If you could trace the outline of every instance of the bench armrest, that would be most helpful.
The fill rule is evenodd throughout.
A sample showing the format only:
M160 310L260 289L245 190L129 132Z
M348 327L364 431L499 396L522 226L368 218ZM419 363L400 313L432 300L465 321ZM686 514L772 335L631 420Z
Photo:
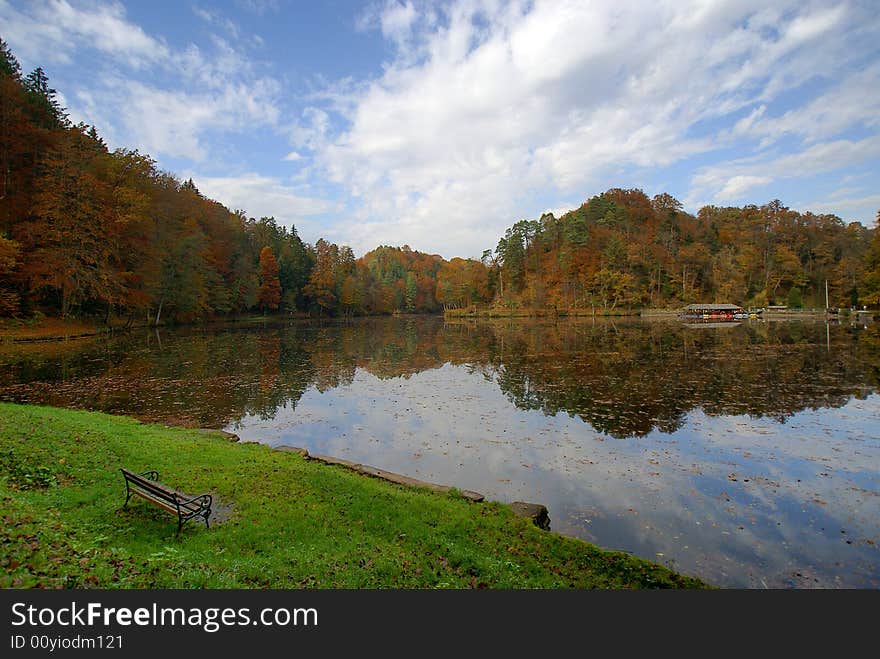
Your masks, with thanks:
M159 477L158 471L154 470L149 470L138 475L145 477L149 480L158 481Z
M178 496L178 501L180 505L184 505L192 503L198 503L201 509L209 509L212 504L212 496L208 494L203 495L197 496L187 500L183 500L183 498Z

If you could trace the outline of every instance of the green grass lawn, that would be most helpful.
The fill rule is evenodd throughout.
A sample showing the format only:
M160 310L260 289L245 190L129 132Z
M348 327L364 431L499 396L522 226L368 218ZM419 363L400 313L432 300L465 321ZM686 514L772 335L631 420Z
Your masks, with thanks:
M395 485L256 444L235 444L217 435L141 423L128 417L0 403L0 494L3 512L0 587L30 588L603 588L706 587L704 583L623 553L602 550L580 540L542 531L498 503L472 503L460 497ZM176 518L136 496L124 510L125 486L119 467L139 471L158 469L162 482L192 494L212 493L221 507L227 507L226 520L206 527L192 520L176 538Z

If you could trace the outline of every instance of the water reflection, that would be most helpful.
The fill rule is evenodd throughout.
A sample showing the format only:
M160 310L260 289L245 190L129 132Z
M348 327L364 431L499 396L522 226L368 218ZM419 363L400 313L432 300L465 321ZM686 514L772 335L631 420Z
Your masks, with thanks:
M880 396L874 395L880 376L880 336L875 326L751 322L720 328L641 322L446 322L435 317L166 332L39 346L18 346L0 354L0 398L133 414L151 420L232 429L247 439L294 445L481 492L494 499L537 501L548 505L555 530L642 555L723 585L758 587L880 587Z

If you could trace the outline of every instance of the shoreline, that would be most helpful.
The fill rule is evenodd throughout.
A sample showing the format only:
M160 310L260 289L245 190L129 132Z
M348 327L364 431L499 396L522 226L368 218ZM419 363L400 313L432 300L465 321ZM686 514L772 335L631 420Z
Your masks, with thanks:
M181 327L199 327L220 324L239 324L243 325L295 320L314 320L314 318L296 315L280 316L247 315L235 317L206 319L189 323L167 324L163 323L157 326L149 323L141 322L129 324L118 324L100 325L92 322L77 320L63 320L56 318L45 318L35 323L31 321L11 321L7 319L0 326L0 345L4 342L15 343L63 341L109 334L122 333L134 330L153 329L165 329Z
M623 589L646 588L713 588L702 581L654 562L539 528L535 504L480 502L457 490L437 491L401 476L364 466L355 471L330 466L294 450L278 450L263 444L235 442L218 432L140 423L135 418L38 406L3 403L0 407L0 456L4 461L0 490L16 523L0 531L7 555L0 585L15 588L484 588ZM219 515L209 529L190 522L177 537L173 518L142 500L123 509L120 497L119 467L137 470L156 469L164 483L191 494L212 493Z
M0 343L30 343L63 341L147 329L164 329L186 327L202 327L225 324L238 325L253 325L269 323L331 321L348 320L350 318L297 315L251 315L228 318L214 318L188 323L154 325L145 323L99 325L88 321L46 318L36 322L6 319L0 322ZM489 319L604 318L676 319L681 314L681 309L627 309L609 313L597 313L584 309L461 309L432 314L398 314L371 316L357 316L353 318L380 318L437 317L451 320L458 319ZM788 320L808 318L825 318L829 320L877 321L877 312L872 310L856 311L843 310L838 314L830 314L821 309L804 309L800 310L780 310L764 311L760 318L767 320Z

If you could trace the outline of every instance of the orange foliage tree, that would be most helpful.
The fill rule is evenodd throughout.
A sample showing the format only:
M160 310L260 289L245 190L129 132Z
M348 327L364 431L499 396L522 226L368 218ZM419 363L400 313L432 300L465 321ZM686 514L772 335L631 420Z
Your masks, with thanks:
M259 255L260 277L261 283L259 292L258 303L263 310L269 309L274 310L278 309L281 299L281 285L278 276L279 266L270 246L264 246Z

